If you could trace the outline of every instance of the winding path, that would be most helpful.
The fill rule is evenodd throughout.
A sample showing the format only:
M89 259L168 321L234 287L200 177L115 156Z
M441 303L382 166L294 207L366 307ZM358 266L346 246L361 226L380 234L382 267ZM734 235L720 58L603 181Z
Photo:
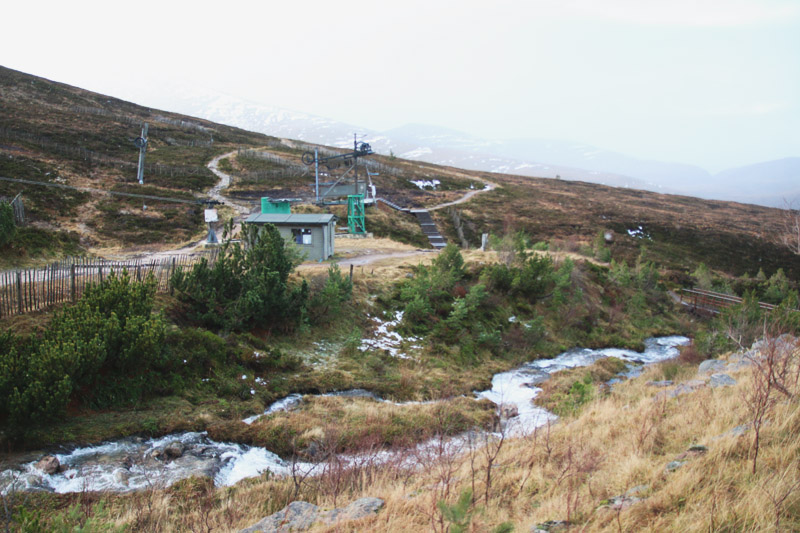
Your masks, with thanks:
M223 194L223 191L231 185L232 177L219 169L219 164L222 159L236 155L236 150L214 157L207 165L210 171L219 178L218 183L207 192L208 196L212 199L232 208L237 214L234 219L235 223L234 234L240 226L242 219L252 211L252 207L238 203ZM412 251L405 250L392 252L365 253L337 261L341 266L351 265L362 266L386 259L394 259L431 253L431 250L424 250L420 249ZM498 187L496 183L481 179L485 188L468 191L459 199L427 208L428 212L464 203L468 201L478 194L491 191ZM205 237L201 240L179 249L175 249L143 254L138 258L156 259L177 254L188 254L194 252L205 243Z

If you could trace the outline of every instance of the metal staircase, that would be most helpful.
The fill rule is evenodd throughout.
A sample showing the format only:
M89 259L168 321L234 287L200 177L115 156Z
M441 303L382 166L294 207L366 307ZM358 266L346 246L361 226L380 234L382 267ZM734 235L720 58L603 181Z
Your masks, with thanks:
M383 198L376 198L376 202L380 202L398 211L414 214L418 221L424 234L428 237L430 244L437 250L444 248L447 243L440 233L428 210L424 209L414 209L404 208L390 201Z
M423 232L428 238L430 243L434 248L439 249L444 248L447 243L445 239L440 234L428 210L422 209L414 210L409 211L416 216Z

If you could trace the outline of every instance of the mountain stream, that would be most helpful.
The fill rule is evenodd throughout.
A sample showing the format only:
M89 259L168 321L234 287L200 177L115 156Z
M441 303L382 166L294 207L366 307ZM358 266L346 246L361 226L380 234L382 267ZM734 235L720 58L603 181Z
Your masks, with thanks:
M60 471L49 475L36 467L37 461L24 461L10 469L0 472L0 491L21 490L66 493L89 491L109 491L124 492L169 486L179 480L195 475L212 477L218 486L230 486L245 478L257 476L266 471L279 475L290 475L293 468L313 475L324 463L290 463L264 448L212 441L205 433L190 433L171 434L157 439L131 437L98 445L78 448L54 454L61 466ZM689 338L677 336L646 339L643 353L621 349L572 349L553 358L533 361L513 370L493 376L492 389L476 393L476 398L487 398L499 406L513 406L518 414L505 421L506 435L522 436L556 418L553 414L534 404L533 400L541 389L534 387L553 373L564 369L587 366L604 357L616 357L630 363L628 377L634 377L641 367L633 364L651 364L675 357L679 354L677 346L688 344ZM250 424L259 418L281 410L291 410L302 402L302 395L294 394L274 403L262 414L247 418L243 422ZM364 396L383 401L367 391L353 390L331 394L343 396ZM372 461L389 462L394 452L385 451L370 457ZM356 463L359 457L339 457L346 462ZM432 447L432 442L418 445L418 450ZM452 438L453 442L463 441L466 436Z

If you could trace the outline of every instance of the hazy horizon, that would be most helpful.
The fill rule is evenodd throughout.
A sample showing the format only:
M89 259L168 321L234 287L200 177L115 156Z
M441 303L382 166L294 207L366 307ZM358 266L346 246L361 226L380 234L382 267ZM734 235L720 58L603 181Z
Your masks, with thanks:
M400 8L325 2L267 4L227 3L224 9L198 9L195 4L142 2L125 10L102 2L15 4L6 8L11 23L0 37L4 52L0 65L150 106L147 93L174 87L203 87L269 106L289 109L383 132L412 122L442 127L487 139L549 139L583 143L638 158L697 165L713 173L729 168L800 155L800 3L789 1L722 0L658 2L612 0L599 5L588 0L527 2L407 2Z

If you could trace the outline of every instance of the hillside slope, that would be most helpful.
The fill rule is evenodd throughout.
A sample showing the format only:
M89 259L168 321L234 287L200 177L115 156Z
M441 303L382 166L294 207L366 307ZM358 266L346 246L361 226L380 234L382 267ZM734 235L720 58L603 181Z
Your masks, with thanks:
M33 241L50 240L49 252L57 256L82 250L97 253L134 253L150 249L169 249L202 237L204 229L201 201L216 179L205 166L213 157L235 150L255 150L271 160L261 160L242 153L226 161L234 176L232 194L256 208L260 196L312 198L313 174L300 161L300 155L314 145L272 137L169 112L152 109L0 67L0 177L144 194L175 199L175 203L99 195L0 180L0 195L10 198L22 192L31 222L29 232L39 232L18 245L13 255L30 259ZM700 261L731 275L754 274L762 267L768 276L781 267L795 280L800 274L799 259L773 243L780 231L782 211L757 206L704 200L594 184L478 172L378 155L368 158L378 195L407 207L425 207L452 200L489 179L501 187L462 206L461 229L470 245L479 246L481 233L525 230L537 240L561 239L570 248L591 242L602 229L617 232L613 246L621 256L633 262L643 248L649 257L678 272L692 271ZM144 121L150 124L147 160L149 166L143 187L134 182L138 152L133 143ZM434 215L451 240L459 239L448 209ZM411 183L420 180L440 182L435 191ZM391 235L391 223L375 228ZM400 216L389 212L381 218Z

